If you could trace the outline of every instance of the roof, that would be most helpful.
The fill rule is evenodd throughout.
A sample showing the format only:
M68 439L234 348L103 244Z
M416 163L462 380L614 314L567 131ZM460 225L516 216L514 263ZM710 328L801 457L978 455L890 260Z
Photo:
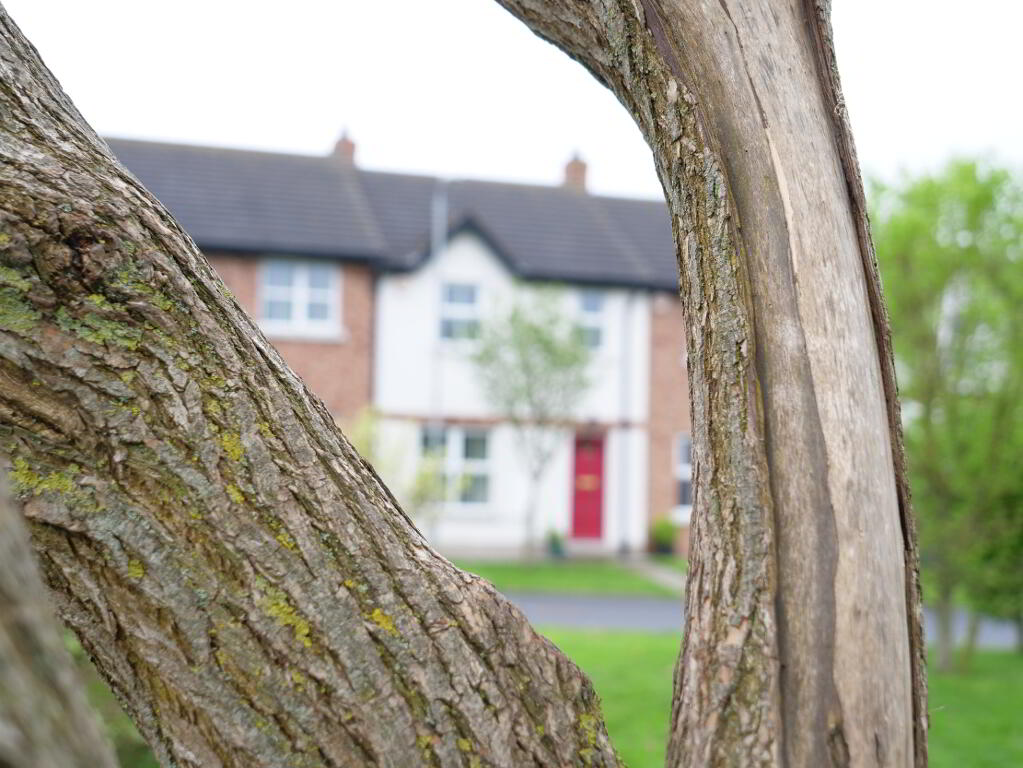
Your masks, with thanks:
M164 204L203 249L320 256L369 261L382 270L415 269L429 254L432 213L437 195L442 195L448 214L448 236L469 227L484 236L514 272L523 278L676 290L677 274L669 216L664 202L597 196L566 188L479 181L442 181L432 177L366 171L332 156L308 156L116 139L107 139L115 155Z

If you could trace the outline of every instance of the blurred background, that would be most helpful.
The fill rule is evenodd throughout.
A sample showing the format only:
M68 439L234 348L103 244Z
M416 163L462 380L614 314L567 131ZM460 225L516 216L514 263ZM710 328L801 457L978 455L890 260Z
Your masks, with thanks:
M673 668L678 649L693 485L684 341L670 229L649 153L627 113L580 67L485 0L278 3L8 0L6 6L88 121L190 232L238 299L379 470L430 540L458 563L491 579L593 677L617 748L634 768L662 764ZM919 522L931 660L931 753L934 766L1023 765L1023 237L1023 105L1018 97L1018 31L1023 25L1023 5L1012 1L835 0L833 20L845 95L869 189L875 238L892 321L914 500ZM154 765L146 747L69 637L125 767Z

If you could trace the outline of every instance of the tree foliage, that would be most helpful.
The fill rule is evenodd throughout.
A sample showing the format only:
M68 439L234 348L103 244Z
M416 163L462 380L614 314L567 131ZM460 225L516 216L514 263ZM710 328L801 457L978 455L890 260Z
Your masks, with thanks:
M1023 185L1007 171L979 161L952 161L939 173L910 178L895 186L875 185L876 238L889 300L906 422L906 441L915 500L920 513L923 562L942 614L947 614L955 591L964 591L976 608L1015 617L1023 610L1023 473L1020 469L1023 436ZM949 637L940 637L942 662L948 663Z
M569 417L588 386L587 368L590 358L589 348L584 344L575 325L560 308L562 293L548 288L529 298L521 298L507 311L483 324L473 357L482 386L489 400L498 410L516 425L558 423Z
M527 296L524 291L508 311L486 321L481 327L477 346L472 356L480 383L489 402L514 428L531 483L526 512L527 539L530 547L534 533L538 487L546 468L564 435L557 427L569 420L589 386L588 368L591 354L578 329L562 309L564 304L562 292L549 287Z
M412 473L402 472L410 458L405 451L387 441L379 413L373 407L366 407L358 413L352 423L346 426L345 431L352 444L367 461L371 463L401 503L404 510L429 534L445 500L446 488L442 459L435 454L415 455Z

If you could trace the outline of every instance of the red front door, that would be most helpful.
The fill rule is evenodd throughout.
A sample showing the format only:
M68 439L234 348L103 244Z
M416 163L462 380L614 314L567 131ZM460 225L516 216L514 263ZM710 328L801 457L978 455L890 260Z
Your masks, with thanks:
M603 462L603 436L576 436L575 441L574 470L573 476L574 484L572 534L573 538L600 538L602 534Z

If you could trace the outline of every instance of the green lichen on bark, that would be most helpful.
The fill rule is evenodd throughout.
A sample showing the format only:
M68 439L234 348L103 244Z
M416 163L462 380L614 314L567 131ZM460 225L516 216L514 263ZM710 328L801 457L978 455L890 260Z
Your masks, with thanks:
M20 272L12 268L5 266L0 266L0 284L10 286L22 292L30 290L31 285L30 281L23 276Z
M178 307L178 304L161 291L155 288L142 278L135 263L127 260L115 273L112 281L112 285L131 294L143 297L162 310L168 312ZM134 255L136 251L134 244L126 243L128 247L124 250L127 255Z
M72 333L82 339L97 344L111 344L129 350L137 350L143 335L142 328L102 316L94 311L76 317L67 308L62 306L57 311L55 319L58 326L64 331Z
M24 297L19 287L6 287L0 288L0 329L24 335L30 333L38 324L41 318L41 313L28 301Z
M220 444L229 458L233 461L238 462L244 457L244 447L241 442L240 435L236 432L225 432L220 437Z
M142 562L137 559L130 559L127 570L129 577L135 580L141 580L144 576L146 571Z
M275 620L280 626L292 628L295 639L303 646L307 648L312 648L312 641L310 637L311 629L309 622L302 616L281 589L274 587L267 587L263 598L266 614Z
M375 608L370 615L370 620L376 625L394 637L398 637L399 633L395 626L393 618L379 608Z
M33 470L25 459L19 457L14 460L9 476L15 490L19 495L26 496L30 495L35 496L49 492L64 494L70 494L75 488L74 477L79 471L77 466L73 465L62 471L56 470L43 474Z

